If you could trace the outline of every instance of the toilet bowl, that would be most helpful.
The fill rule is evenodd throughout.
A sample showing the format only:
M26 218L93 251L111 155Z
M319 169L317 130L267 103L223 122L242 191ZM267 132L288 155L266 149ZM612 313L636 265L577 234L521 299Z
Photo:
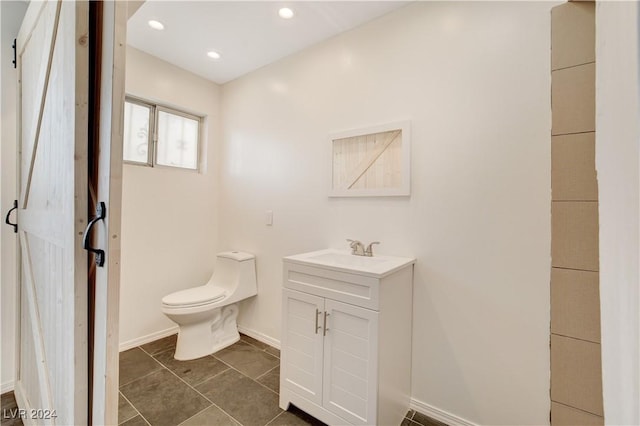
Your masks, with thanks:
M240 340L236 321L239 310L237 302L257 294L255 256L245 252L232 251L218 254L213 274L206 284L169 294L162 299L162 311L170 319L179 325L179 331L174 358L178 360L190 360L212 354Z

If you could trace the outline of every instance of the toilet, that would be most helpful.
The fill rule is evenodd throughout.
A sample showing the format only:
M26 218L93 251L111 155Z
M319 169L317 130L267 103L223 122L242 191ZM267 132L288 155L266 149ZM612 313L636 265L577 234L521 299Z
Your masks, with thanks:
M213 274L208 282L204 285L172 293L162 298L162 311L170 319L179 325L179 330L174 359L179 360L190 360L209 355L235 343L240 339L236 321L239 310L237 302L257 294L255 256L246 252L232 251L218 254Z

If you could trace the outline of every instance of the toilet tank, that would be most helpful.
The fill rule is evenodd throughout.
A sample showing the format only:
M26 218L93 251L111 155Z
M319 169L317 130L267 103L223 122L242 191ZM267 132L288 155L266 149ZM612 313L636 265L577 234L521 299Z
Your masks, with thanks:
M225 288L232 295L229 304L257 294L257 286L255 260L255 256L249 253L237 251L226 252L218 253L214 271L210 283L219 287Z

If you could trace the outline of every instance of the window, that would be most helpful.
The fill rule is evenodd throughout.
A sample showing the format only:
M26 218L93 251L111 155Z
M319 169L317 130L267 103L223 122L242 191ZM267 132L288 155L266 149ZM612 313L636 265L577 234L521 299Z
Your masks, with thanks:
M123 160L130 163L151 166L164 166L197 170L199 159L200 131L202 118L191 114L134 98L127 97L125 104Z

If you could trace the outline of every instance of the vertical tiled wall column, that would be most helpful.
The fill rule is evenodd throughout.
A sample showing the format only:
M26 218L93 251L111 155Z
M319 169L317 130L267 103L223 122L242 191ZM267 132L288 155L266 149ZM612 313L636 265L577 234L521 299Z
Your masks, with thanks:
M595 2L568 2L552 9L551 19L552 111L552 246L551 299L551 422L553 426L566 425L603 425L603 416L600 338L598 216L598 192L595 162Z

